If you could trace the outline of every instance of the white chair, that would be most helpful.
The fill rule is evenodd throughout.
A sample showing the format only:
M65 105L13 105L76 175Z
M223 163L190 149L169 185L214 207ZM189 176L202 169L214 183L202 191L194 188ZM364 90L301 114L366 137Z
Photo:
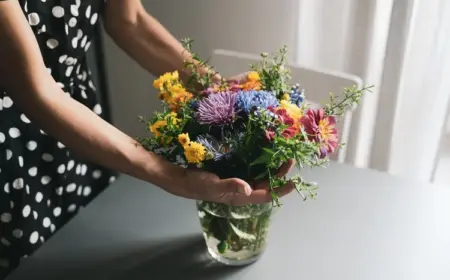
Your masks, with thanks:
M308 68L289 63L289 67L291 71L292 83L299 83L301 88L305 89L306 101L313 105L323 104L329 100L329 93L332 92L336 95L339 95L345 87L358 86L356 87L361 88L363 84L361 78L353 75L338 72L328 71L324 71L316 69ZM261 60L261 56L254 54L242 53L226 50L214 50L209 62L222 76L227 77L251 70L249 65L257 63ZM337 125L341 141L345 143L347 142L350 130L352 114L352 110L348 110L340 119ZM345 162L347 151L347 147L345 146L331 157L331 161Z

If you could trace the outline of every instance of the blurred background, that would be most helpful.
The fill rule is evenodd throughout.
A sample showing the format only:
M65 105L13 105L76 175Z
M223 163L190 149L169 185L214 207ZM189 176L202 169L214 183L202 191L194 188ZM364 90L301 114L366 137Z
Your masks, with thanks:
M287 45L291 62L306 67L356 75L366 84L375 85L374 91L368 94L353 114L348 141L345 163L363 168L370 168L412 179L450 185L450 127L448 107L450 94L450 1L445 0L262 0L142 0L148 11L179 39L187 37L195 39L194 49L203 59L207 59L216 48L255 54L275 51L283 45ZM102 94L104 106L109 107L111 120L117 127L132 136L143 135L145 129L137 121L137 115L149 115L160 106L152 86L152 77L124 54L105 34L92 50L91 59Z

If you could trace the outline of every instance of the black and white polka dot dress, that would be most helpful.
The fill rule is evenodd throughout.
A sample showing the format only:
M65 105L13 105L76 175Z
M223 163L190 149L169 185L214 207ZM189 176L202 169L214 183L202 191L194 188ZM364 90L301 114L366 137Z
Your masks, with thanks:
M116 174L101 167L76 158L64 145L48 135L26 117L7 94L0 89L0 279L5 278L25 257L29 256L75 215L79 209L88 203L115 179ZM98 0L20 0L23 11L38 41L47 68L63 91L101 116L102 109L98 102L90 72L87 66L85 54L89 47L96 25L106 1Z

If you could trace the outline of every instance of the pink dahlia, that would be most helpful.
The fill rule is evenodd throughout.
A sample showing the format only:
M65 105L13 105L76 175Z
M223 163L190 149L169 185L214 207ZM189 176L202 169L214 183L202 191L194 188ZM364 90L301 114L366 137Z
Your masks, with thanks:
M339 144L338 133L336 126L336 120L334 116L326 116L323 109L308 109L305 115L301 119L300 121L304 130L307 134L310 140L315 142L320 143L320 151L319 156L322 158L335 151Z

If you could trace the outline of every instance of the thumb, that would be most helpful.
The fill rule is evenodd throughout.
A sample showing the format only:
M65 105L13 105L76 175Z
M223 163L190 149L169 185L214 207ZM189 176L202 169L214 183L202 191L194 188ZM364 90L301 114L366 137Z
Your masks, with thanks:
M236 178L228 178L230 179L225 179L221 180L220 185L220 191L223 193L237 193L242 194L246 196L248 196L252 193L252 189L250 185L246 182L243 180Z

